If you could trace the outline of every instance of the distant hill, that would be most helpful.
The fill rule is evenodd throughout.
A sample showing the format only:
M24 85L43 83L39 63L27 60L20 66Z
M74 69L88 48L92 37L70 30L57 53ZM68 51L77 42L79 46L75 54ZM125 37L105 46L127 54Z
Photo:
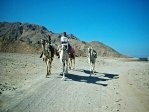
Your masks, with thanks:
M44 26L34 25L36 24L22 23L18 22L12 23L4 22L0 22L0 52L8 52L27 53L39 53L41 52L41 48L40 39L47 39L48 36L46 35L50 34L52 38L52 40L55 45L59 45L60 43L60 35L62 34L56 33L51 32L53 31L48 31ZM72 34L68 34L69 39L72 46L74 46L76 53L77 56L86 56L87 54L87 48L90 46L92 46L97 52L99 56L112 57L123 57L125 56L119 53L115 50L108 46L103 44L103 43L96 41L90 42L90 43L83 41L80 40Z

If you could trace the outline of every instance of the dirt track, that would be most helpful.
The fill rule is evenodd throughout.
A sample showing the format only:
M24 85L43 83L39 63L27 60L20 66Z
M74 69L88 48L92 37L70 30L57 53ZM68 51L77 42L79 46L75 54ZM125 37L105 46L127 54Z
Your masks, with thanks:
M55 57L52 67L52 74L50 78L45 78L46 70L46 66L44 62L39 58L39 55L24 54L8 53L0 53L0 93L0 111L5 112L68 112L129 112L148 112L149 110L149 63L147 62L132 61L123 59L98 58L96 65L96 75L89 77L89 67L86 58L76 58L76 68L73 72L72 69L67 76L66 81L61 80L62 76L60 75L61 69L61 65L59 60Z

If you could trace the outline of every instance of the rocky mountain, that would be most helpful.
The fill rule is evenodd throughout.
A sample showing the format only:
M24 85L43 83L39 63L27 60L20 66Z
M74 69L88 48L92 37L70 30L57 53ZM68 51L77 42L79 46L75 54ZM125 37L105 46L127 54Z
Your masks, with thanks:
M61 33L53 33L52 31L48 31L44 26L41 26L33 24L16 22L15 23L1 22L0 23L0 52L9 52L28 53L39 53L41 52L41 48L40 39L47 39L48 35L50 34L52 38L52 41L56 46L60 44L60 37ZM76 53L77 56L86 56L87 54L87 48L90 46L92 46L97 52L99 56L112 57L123 57L125 56L121 54L116 51L110 47L100 42L96 41L90 42L90 43L83 41L80 40L72 34L68 34L69 39L72 46L74 46Z

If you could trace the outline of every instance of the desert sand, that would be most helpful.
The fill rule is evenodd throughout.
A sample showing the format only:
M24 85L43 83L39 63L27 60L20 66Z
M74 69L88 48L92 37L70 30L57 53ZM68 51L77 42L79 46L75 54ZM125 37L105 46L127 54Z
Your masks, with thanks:
M46 64L41 60L37 54L28 54L6 53L0 53L0 112L149 112L149 62L145 61L138 61L134 59L118 58L108 58L98 57L96 63L96 68L95 66L96 73L90 77L89 66L87 61L87 57L76 57L76 61L75 70L69 70L69 73L66 77L66 81L61 80L62 76L60 74L62 70L60 60L55 57L52 64L52 74L50 78L46 78Z

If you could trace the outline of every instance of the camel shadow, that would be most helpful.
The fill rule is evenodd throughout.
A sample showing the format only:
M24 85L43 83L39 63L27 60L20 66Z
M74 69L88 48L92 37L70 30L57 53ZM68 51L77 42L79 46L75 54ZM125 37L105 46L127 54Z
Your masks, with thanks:
M90 75L90 71L88 70L81 69L77 69L74 71L82 72L86 74L88 74L91 76L85 76L73 74L70 73L65 75L65 76L69 79L65 81L71 81L69 80L80 82L90 83L104 86L108 86L108 84L104 84L101 82L107 82L108 80L117 79L119 78L119 75L118 74L104 73L100 73L95 71L96 74L94 75ZM63 75L61 74L60 74L61 76Z
M114 74L104 73L100 73L106 75L103 77L106 77L110 79L118 79L119 77L119 75L118 74Z
M83 70L84 73L89 74L90 74L90 70ZM94 71L94 73L99 73L95 71Z
M100 77L87 76L83 76L72 74L67 74L66 76L67 78L72 80L75 81L82 82L95 84L105 86L109 85L108 84L104 84L98 82L100 81L106 81L110 79L98 78Z
M120 75L116 74L106 73L100 73L95 71L95 73L94 71L95 75L99 74L103 74L105 78L106 77L110 79L108 80L113 79L118 79L119 77L118 76ZM84 73L89 74L90 74L90 71L88 70L83 70Z

